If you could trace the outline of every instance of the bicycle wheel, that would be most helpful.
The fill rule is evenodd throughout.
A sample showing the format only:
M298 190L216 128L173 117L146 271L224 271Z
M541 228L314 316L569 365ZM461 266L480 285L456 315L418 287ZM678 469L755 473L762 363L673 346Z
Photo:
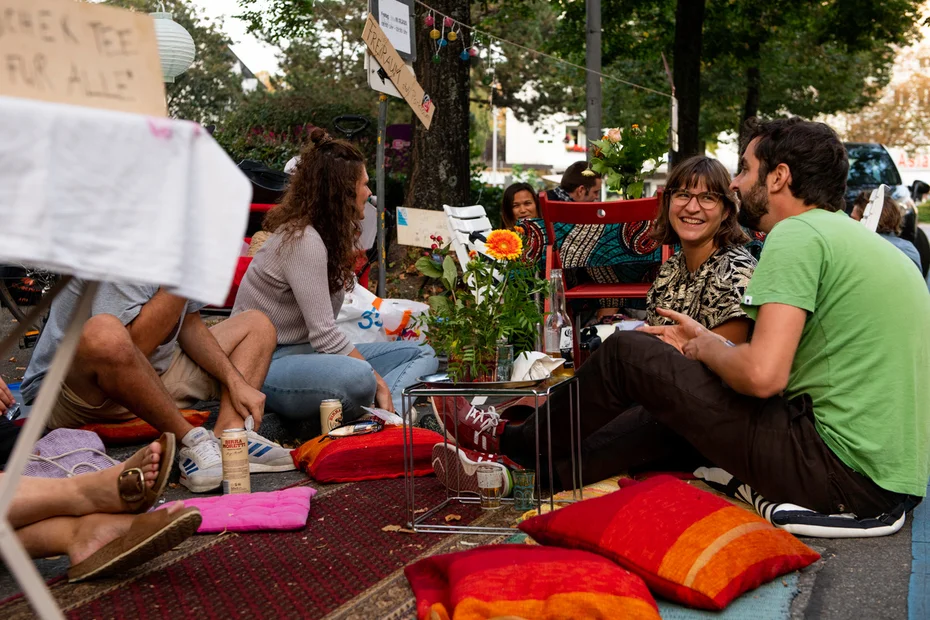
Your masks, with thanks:
M25 322L32 309L53 286L58 281L58 276L48 272L16 266L2 266L0 270L0 304L8 309L16 320L21 323ZM47 312L32 325L36 330L41 331L47 319Z

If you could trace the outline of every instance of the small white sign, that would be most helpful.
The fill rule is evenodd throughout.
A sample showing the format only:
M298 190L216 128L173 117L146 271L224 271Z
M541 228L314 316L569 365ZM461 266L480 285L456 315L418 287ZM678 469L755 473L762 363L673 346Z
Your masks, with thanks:
M398 98L403 98L392 82L389 76L383 70L380 64L366 50L365 66L368 76L369 87L376 91ZM405 63L411 74L414 75L412 64L409 61Z
M435 241L430 239L431 235L443 237L443 245L451 241L450 236L447 217L443 211L428 210L401 207L397 208L397 224L398 244L429 249Z
M411 35L410 10L408 6L396 0L379 0L378 6L379 16L379 24L393 46L400 54L411 54Z

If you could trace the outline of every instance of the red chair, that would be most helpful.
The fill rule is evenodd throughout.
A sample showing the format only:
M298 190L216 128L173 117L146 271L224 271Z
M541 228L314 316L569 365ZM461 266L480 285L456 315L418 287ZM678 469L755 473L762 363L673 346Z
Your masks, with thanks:
M546 256L546 280L550 277L551 268L562 268L560 249L556 244L554 223L585 225L619 224L655 220L660 204L662 194L661 190L656 197L639 199L607 202L565 202L548 200L544 192L539 195L541 215L545 222L547 239ZM637 298L645 298L652 283L584 283L566 289L566 299ZM580 359L578 324L575 320L573 353L575 361ZM662 245L661 260L663 264L673 253L672 246ZM549 311L547 299L545 310Z

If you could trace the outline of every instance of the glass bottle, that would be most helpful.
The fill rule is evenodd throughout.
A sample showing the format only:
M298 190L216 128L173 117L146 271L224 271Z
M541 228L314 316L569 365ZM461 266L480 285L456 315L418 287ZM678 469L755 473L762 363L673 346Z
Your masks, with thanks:
M550 283L549 314L546 315L544 327L544 353L553 358L564 358L566 362L553 374L558 375L573 375L572 355L573 347L573 334L572 325L567 313L565 293L562 270L558 269L552 269L550 275Z

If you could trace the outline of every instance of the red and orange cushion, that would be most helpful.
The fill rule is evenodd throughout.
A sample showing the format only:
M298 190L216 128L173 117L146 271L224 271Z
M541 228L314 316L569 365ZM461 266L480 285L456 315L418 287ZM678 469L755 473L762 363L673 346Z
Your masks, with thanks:
M290 453L296 466L320 482L338 482L398 478L404 475L403 427L391 425L376 433L351 436L335 439L323 436L309 440ZM414 476L424 476L433 473L432 460L432 449L435 444L443 442L443 437L436 432L420 428L413 428L413 462Z
M110 423L96 423L85 425L80 429L97 433L105 445L133 445L153 441L159 437L162 433L140 418L136 417L126 421ZM196 427L202 426L210 416L210 411L203 411L187 409L183 409L179 412L189 423Z
M404 571L416 598L418 619L423 620L464 620L511 617L551 620L569 618L656 620L660 619L655 601L640 578L597 555L582 551L523 545L494 545L456 553L428 557L406 567Z
M653 592L668 599L697 608L720 610L740 595L783 574L803 568L821 557L790 534L775 528L765 520L716 496L668 476L658 476L599 498L590 499L523 522L518 526L539 543L595 552L614 561L643 578Z

